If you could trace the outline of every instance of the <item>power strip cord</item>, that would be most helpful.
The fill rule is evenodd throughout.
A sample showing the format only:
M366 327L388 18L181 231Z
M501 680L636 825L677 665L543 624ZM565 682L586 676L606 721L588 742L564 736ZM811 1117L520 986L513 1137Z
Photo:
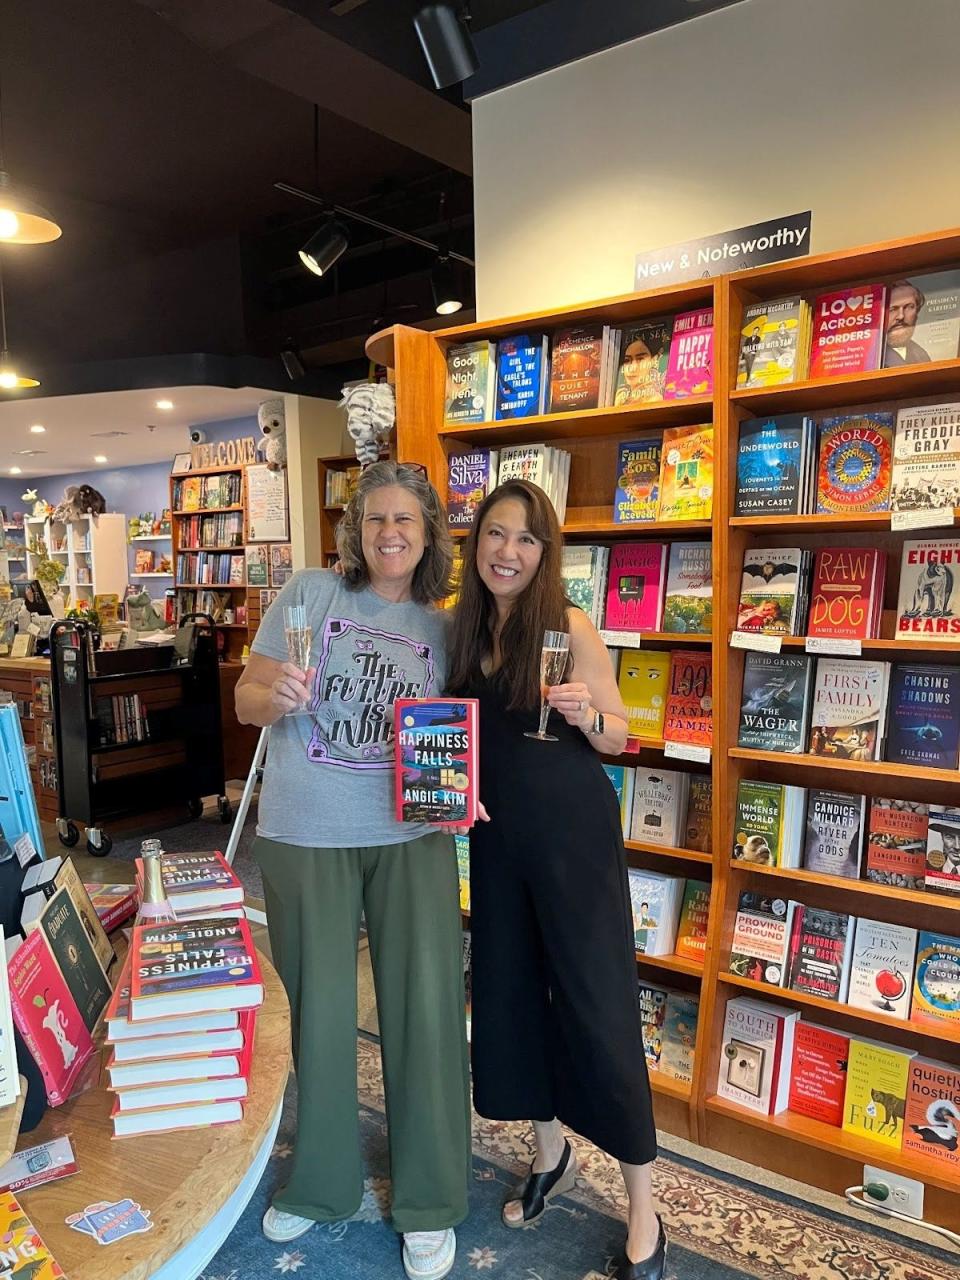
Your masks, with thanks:
M948 1229L905 1214L888 1207L874 1196L878 1193L888 1193L888 1188L872 1184L870 1186L862 1185L847 1188L844 1193L847 1201L852 1205L891 1217L913 1225L921 1225L927 1230L940 1234L955 1245L960 1246L960 1236Z

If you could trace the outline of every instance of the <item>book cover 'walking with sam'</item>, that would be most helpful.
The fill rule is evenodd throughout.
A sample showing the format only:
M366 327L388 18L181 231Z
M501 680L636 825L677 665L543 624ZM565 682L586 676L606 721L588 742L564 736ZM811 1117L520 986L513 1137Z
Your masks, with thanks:
M471 825L477 818L478 795L478 701L474 699L436 699L398 699L395 706L396 791L396 816L399 821L451 825Z

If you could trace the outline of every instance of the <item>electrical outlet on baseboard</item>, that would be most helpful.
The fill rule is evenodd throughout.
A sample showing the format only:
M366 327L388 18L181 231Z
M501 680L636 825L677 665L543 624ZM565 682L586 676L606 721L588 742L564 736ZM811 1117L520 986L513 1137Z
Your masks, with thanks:
M866 1165L864 1169L863 1183L866 1199L873 1200L887 1208L919 1220L923 1219L924 1183L884 1169ZM887 1194L883 1195L881 1190L887 1187Z

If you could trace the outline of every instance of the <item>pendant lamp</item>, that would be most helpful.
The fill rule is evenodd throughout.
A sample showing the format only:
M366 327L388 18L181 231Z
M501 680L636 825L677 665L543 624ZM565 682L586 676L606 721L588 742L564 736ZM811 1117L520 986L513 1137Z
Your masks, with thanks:
M4 392L32 388L40 385L40 381L18 372L8 349L6 322L4 287L2 269L0 269L0 392Z
M49 213L13 183L6 171L4 151L2 88L0 86L0 243L25 244L37 244L50 242L60 237L63 231Z

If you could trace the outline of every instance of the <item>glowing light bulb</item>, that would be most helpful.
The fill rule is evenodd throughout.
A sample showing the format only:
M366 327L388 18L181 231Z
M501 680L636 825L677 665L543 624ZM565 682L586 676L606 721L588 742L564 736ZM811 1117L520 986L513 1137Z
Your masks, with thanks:
M18 376L15 371L8 369L0 370L0 389L13 389L17 387L18 383Z
M16 214L11 209L0 208L0 239L11 239L17 235L20 229L20 223Z

